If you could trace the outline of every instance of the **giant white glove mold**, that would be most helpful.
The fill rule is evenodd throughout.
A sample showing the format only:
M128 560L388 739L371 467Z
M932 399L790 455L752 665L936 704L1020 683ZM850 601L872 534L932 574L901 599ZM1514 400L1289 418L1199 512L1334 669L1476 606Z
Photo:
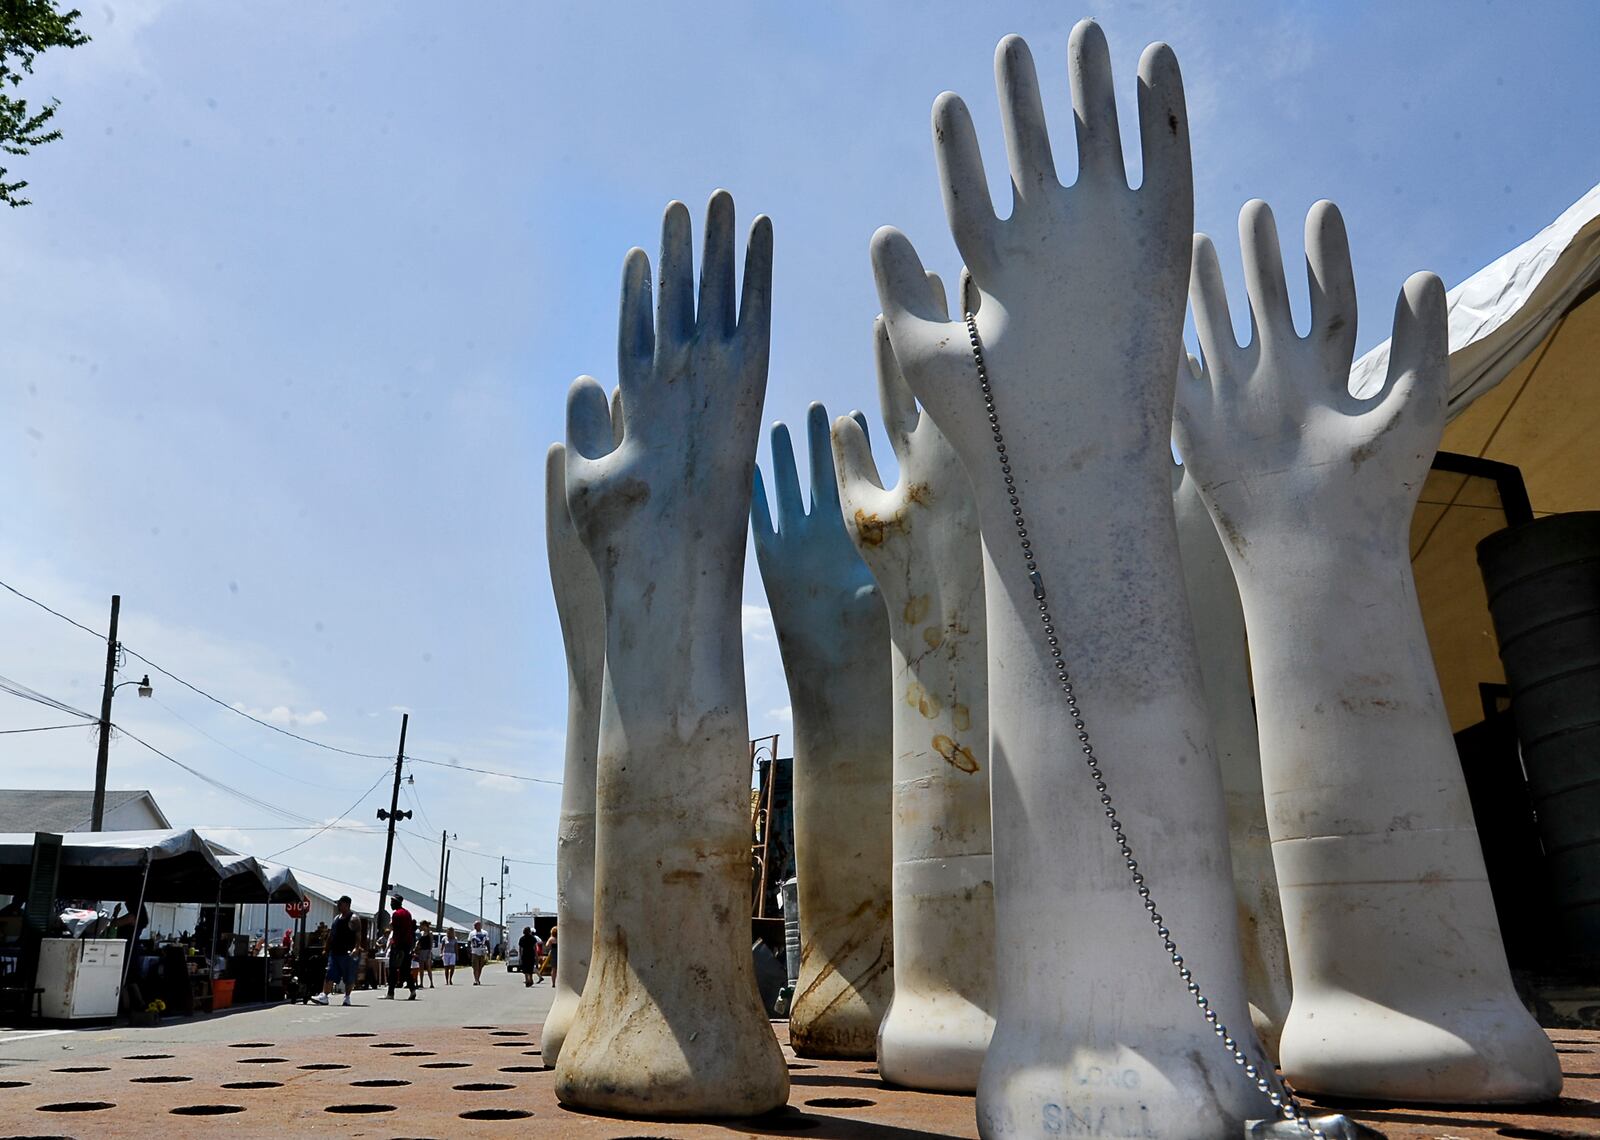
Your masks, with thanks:
M1080 730L1090 735L1146 884L1210 1009L1257 1065L1264 1063L1244 999L1222 793L1184 590L1172 509L1169 436L1192 228L1192 181L1182 80L1169 47L1147 48L1138 70L1142 185L1130 190L1124 173L1108 49L1097 24L1076 26L1068 50L1081 175L1070 189L1057 181L1032 58L1020 38L1002 40L995 61L1015 199L1009 219L995 218L971 121L961 100L946 93L934 105L934 134L952 232L982 299L976 314L1011 472L1001 471L964 323L945 321L915 251L899 232L881 229L873 240L874 269L894 351L912 390L955 448L974 486L985 551L996 917L997 1023L978 1086L979 1129L985 1137L1089 1134L1230 1140L1269 1108L1210 1030L1137 895L1078 745ZM1087 728L1078 729L1059 683L1053 650L1070 669ZM1028 563L1038 566L1060 644L1047 643ZM1003 475L1014 474L1031 554L1024 556Z
M833 425L834 458L845 525L884 596L892 647L894 758L894 996L877 1038L878 1073L891 1084L938 1090L974 1092L994 1023L992 839L989 814L986 628L983 601L981 542L972 491L959 459L930 416L920 413L894 359L882 319L875 323L878 385L884 423L898 463L898 481L885 488L858 422L842 416Z
M1211 720L1212 734L1227 804L1229 843L1237 903L1246 988L1253 1024L1269 1053L1275 1055L1291 995L1289 964L1263 794L1258 731L1250 677L1245 623L1233 573L1219 537L1193 479L1179 466L1174 504L1184 576Z
M604 1112L665 1117L742 1116L768 1111L788 1099L787 1068L758 996L749 947L750 851L748 740L740 619L746 517L770 342L771 225L763 216L752 227L736 317L733 199L718 191L708 209L698 312L695 303L690 219L682 203L670 204L663 221L660 304L652 305L649 258L637 248L625 260L619 333L620 431L614 429L604 390L587 376L574 383L568 401L567 501L576 528L600 576L606 619L605 671L597 764L594 942L589 977L556 1067L556 1094L564 1105Z
M1295 333L1273 217L1264 203L1251 201L1240 214L1240 235L1254 336L1248 348L1235 344L1215 250L1205 236L1195 236L1192 299L1205 369L1181 382L1176 427L1177 444L1225 543L1245 609L1259 721L1263 780L1293 977L1293 1002L1279 1045L1282 1069L1294 1084L1323 1094L1435 1102L1523 1102L1554 1096L1562 1083L1553 1048L1518 1000L1509 975L1472 814L1416 599L1408 552L1409 523L1444 424L1447 360L1444 290L1431 273L1410 277L1399 296L1387 382L1370 400L1351 397L1347 383L1356 333L1355 293L1344 223L1331 202L1314 205L1305 223L1312 324L1305 338Z
M556 867L558 925L564 949L554 981L554 999L540 1032L541 1057L547 1069L556 1064L588 974L593 930L594 892L595 770L601 703L605 637L604 602L595 569L573 526L565 495L565 447L557 442L547 452L545 522L549 568L567 664L568 706L561 805L557 836Z
M789 1016L790 1043L798 1055L831 1058L871 1058L893 991L891 807L892 755L889 638L882 597L844 529L833 465L826 408L814 402L807 413L812 509L806 512L787 427L775 423L771 436L778 525L774 527L760 471L755 474L751 527L790 691L794 736L794 818L801 942L801 967Z

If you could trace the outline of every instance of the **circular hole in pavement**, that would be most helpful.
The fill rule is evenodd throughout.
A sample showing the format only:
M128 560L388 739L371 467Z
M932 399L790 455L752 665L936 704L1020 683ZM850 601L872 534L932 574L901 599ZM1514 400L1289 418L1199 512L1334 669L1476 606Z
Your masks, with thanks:
M174 1083L192 1081L192 1077L184 1075L154 1075L129 1078L134 1083Z
M824 1097L807 1100L805 1104L810 1107L829 1108L855 1108L868 1107L876 1104L873 1100L856 1097Z
M502 1067L498 1071L506 1073L541 1073L546 1071L542 1066L519 1065Z
M224 1083L219 1086L223 1089L234 1090L255 1090L284 1087L282 1082L267 1080L259 1080L255 1081L245 1081Z
M340 1038L359 1038L374 1037L378 1034L371 1032L348 1032L335 1035Z
M513 1048L521 1048L527 1044L527 1041L517 1040L509 1040L507 1041L499 1041L492 1043L492 1047Z
M0 1082L0 1089L27 1087L31 1082L16 1080L5 1080Z
M542 1051L538 1049L530 1050L525 1051L520 1055L527 1056L542 1056Z
M280 1057L252 1057L240 1059L237 1063L242 1064L274 1064L287 1063L289 1059Z
M76 1101L74 1102L62 1102L43 1105L37 1107L36 1111L58 1113L95 1112L110 1109L116 1107L113 1102L93 1101Z
M413 1043L395 1042L379 1042L373 1043L368 1047L382 1049L408 1049L413 1047Z
M471 1063L455 1061L445 1061L441 1062L425 1062L418 1067L429 1069L443 1069L469 1067Z
M527 1031L509 1030L494 1030L490 1035L497 1036L528 1036Z
M88 1065L84 1066L72 1066L57 1068L50 1071L60 1073L83 1073L102 1072L109 1071L109 1067Z
M131 1055L122 1058L126 1060L137 1061L165 1059L172 1059L174 1055L159 1053Z
M494 1030L499 1028L495 1026L483 1025L471 1025L462 1027L467 1030Z
M359 1080L350 1082L353 1087L369 1088L374 1087L397 1087L406 1086L412 1083L408 1080L392 1078L371 1079Z
M534 1114L531 1110L503 1108L485 1108L466 1111L458 1114L461 1119L470 1120L510 1120L531 1118Z
M416 1057L435 1056L438 1054L434 1051L422 1050L402 1050L392 1054L396 1057Z
M345 1114L377 1114L395 1111L396 1107L392 1105L382 1104L358 1103L356 1104L338 1104L328 1106L323 1110L330 1113Z
M467 1091L471 1092L482 1091L505 1091L515 1088L514 1084L494 1082L473 1082L453 1086L455 1091Z
M266 1042L242 1042L238 1043L230 1043L229 1048L242 1049L269 1048L274 1047L274 1043Z
M338 1070L347 1069L352 1066L342 1063L322 1062L324 1063L308 1063L297 1066L298 1069L312 1071Z
M225 1104L197 1104L176 1107L169 1110L169 1114L189 1116L211 1116L237 1114L245 1111L244 1106Z

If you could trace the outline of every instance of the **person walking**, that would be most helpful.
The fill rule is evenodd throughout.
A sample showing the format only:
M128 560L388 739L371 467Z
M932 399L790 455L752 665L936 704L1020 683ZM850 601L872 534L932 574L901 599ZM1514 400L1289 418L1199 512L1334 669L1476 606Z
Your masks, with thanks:
M558 927L553 926L544 945L544 955L540 965L540 980L547 976L551 978L554 987L557 967L558 937Z
M483 929L482 920L474 921L474 929L468 940L468 950L474 979L473 986L481 985L481 974L489 956L491 944L490 937Z
M453 985L453 975L456 967L457 955L457 936L453 927L448 927L441 948L441 959L444 969L446 986Z
M352 1006L351 995L356 983L356 960L352 953L357 947L357 934L351 923L351 899L347 894L337 901L338 912L328 933L328 958L322 994L314 1000L325 1007L335 984L342 982L344 987L343 1006Z
M405 909L403 898L399 895L393 895L391 901L388 984L386 998L392 1000L395 995L396 985L403 981L409 992L408 1000L416 1000L416 980L411 969L412 955L416 932L415 922L409 911Z
M518 967L524 976L526 988L533 986L538 973L540 946L538 938L531 927L525 927L521 937L518 942L518 950L519 954Z
M421 977L419 981L419 989L422 979L426 980L428 988L434 988L433 972L434 936L430 923L425 919L419 926L416 950L416 959Z

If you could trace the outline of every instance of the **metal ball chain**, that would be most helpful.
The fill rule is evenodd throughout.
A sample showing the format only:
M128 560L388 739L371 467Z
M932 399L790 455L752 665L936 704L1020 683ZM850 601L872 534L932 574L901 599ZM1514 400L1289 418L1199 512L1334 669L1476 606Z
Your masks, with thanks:
M1236 1063L1287 1122L1291 1120L1315 1140L1327 1140L1325 1135L1310 1119L1290 1088L1270 1067L1264 1069L1252 1062L1226 1027L1192 975L1160 912L1135 858L1125 830L1112 801L1105 776L1094 751L1063 654L1022 509L1020 497L998 417L974 314L966 311L965 321L990 429L1006 489L1006 494L1058 683L1067 701L1076 737L1107 820L1133 884L1173 966L1209 1026Z

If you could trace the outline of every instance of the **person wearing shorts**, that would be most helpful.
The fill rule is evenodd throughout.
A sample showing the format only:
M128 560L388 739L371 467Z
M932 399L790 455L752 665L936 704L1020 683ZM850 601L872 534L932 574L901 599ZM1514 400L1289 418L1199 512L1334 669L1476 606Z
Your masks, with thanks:
M338 910L328 935L328 960L322 994L316 1000L318 1004L327 1005L335 984L343 983L343 1006L352 1006L351 995L357 980L357 961L352 952L356 947L357 936L351 925L351 897L342 895L337 904Z
M468 947L475 986L481 985L481 975L488 958L490 950L490 937L482 928L482 921L475 921L473 933L468 937Z
M446 985L453 985L453 977L457 959L457 936L453 928L447 928L445 938L441 947L441 960L444 968Z

